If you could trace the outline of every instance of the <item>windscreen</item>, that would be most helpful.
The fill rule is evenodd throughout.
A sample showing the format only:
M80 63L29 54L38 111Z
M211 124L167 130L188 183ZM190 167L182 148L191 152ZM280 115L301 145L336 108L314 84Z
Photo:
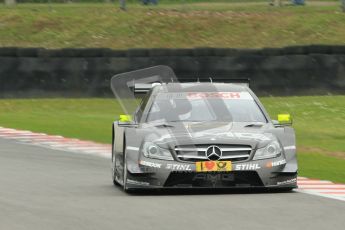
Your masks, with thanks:
M147 117L147 121L150 122L158 120L165 120L169 122L184 122L182 121L191 122L266 122L265 118L262 112L254 100L248 92L202 92L198 93L181 93L177 94L171 93L166 93L158 94L153 103L150 109ZM214 112L216 111L225 111L225 113Z

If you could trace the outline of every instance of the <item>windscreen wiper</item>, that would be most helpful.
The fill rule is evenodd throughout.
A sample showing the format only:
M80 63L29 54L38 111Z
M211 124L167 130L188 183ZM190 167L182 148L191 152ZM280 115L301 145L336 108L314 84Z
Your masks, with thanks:
M246 125L244 126L246 127L261 127L265 124L261 122L255 122L257 123L253 123Z
M166 122L162 122L158 123L149 123L156 127L175 127L175 126Z

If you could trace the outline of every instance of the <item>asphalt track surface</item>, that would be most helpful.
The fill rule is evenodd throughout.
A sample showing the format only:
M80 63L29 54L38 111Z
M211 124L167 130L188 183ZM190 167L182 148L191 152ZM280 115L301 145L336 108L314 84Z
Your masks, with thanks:
M296 192L288 193L258 193L248 192L244 193L224 191L215 193L188 191L177 192L149 193L129 195L112 185L110 173L110 164L109 160L99 157L54 150L20 143L0 138L0 229L85 229L189 229L263 229L267 230L274 229L344 229L345 223L345 202Z

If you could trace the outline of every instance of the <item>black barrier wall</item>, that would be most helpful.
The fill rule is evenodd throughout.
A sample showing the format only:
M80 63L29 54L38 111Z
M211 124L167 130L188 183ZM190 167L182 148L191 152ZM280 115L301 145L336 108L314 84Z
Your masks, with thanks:
M199 48L191 49L139 49L121 50L99 49L70 49L50 50L38 48L0 48L0 97L29 97L70 96L77 97L92 96L103 97L112 96L109 84L111 76L119 73L157 65L167 65L172 67L179 79L198 79L207 81L210 77L214 79L251 78L251 88L259 95L280 95L345 94L345 46L304 46L302 47L270 48L256 50L236 49Z

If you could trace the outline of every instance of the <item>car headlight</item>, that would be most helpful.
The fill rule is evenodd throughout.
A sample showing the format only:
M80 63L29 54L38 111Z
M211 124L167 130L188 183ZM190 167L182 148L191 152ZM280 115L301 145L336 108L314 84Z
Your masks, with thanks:
M160 159L167 160L173 160L173 158L169 150L161 148L155 144L151 142L146 142L143 144L142 151L144 156L150 158Z
M257 149L254 156L253 160L264 159L268 158L272 158L276 157L280 155L282 151L282 149L278 141L274 141L270 143L266 146L267 147Z

